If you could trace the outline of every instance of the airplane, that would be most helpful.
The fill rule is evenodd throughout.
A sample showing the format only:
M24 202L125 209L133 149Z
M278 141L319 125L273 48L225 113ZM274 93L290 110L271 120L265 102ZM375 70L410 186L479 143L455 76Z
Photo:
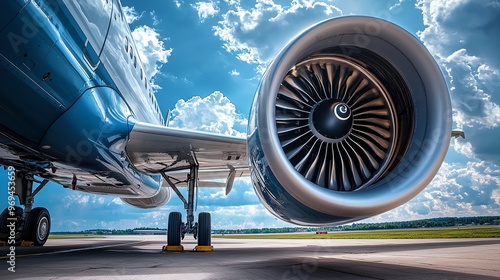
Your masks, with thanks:
M270 213L284 221L303 226L322 226L349 223L385 212L405 203L424 189L434 177L443 161L450 143L452 116L450 96L441 71L429 51L412 35L397 25L381 19L363 16L338 17L322 21L306 29L290 41L278 54L264 73L253 101L246 138L168 127L145 72L119 0L34 0L30 1L7 1L0 12L0 81L0 163L9 173L9 195L18 197L20 207L12 201L0 216L0 240L7 244L44 245L50 233L50 215L46 208L33 206L35 196L50 181L75 191L118 196L124 203L141 208L160 207L169 201L172 191L183 201L187 219L179 212L169 213L166 251L182 251L181 241L187 233L197 238L197 251L211 250L211 213L201 212L195 221L194 200L197 187L222 187L229 193L236 178L250 177L257 196ZM180 186L188 188L186 198L179 190Z

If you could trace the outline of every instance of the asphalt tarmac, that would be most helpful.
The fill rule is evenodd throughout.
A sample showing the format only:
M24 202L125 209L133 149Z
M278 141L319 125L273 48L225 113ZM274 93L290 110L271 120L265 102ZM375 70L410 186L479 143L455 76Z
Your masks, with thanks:
M500 239L458 239L384 240L250 240L213 238L214 252L193 252L196 241L188 237L183 243L185 252L162 252L161 249L166 239L164 236L109 236L105 238L71 239L50 239L44 247L18 247L15 251L15 272L9 271L9 248L5 247L0 248L0 279L139 279L292 279L296 280L319 279L500 279Z

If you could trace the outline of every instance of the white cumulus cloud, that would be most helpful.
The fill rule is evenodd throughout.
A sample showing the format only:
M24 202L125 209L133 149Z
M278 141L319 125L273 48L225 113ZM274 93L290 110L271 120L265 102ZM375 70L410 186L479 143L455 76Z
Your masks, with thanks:
M122 7L123 13L128 24L130 24L141 18L144 13L142 12L140 15L135 9L135 7L124 6Z
M417 33L420 38L435 57L445 72L450 89L454 111L454 122L457 127L465 130L469 144L455 145L456 150L470 157L493 162L500 166L500 152L494 139L500 139L500 79L498 75L500 67L500 56L498 56L498 47L500 39L497 35L500 28L500 1L446 0L419 0L416 5L422 12L425 29Z
M236 111L235 105L225 96L220 91L216 91L204 98L199 96L195 96L186 101L182 99L177 102L174 109L171 112L171 118L169 125L173 127L185 128L221 134L245 137L245 133L240 131L235 128L236 125L246 125L247 119Z
M148 26L139 26L132 31L132 35L135 41L136 46L141 60L144 66L146 76L152 79L152 83L155 88L159 88L160 87L154 84L154 76L158 74L163 64L167 63L169 57L172 53L173 49L171 48L167 49L164 44L164 41L160 37L160 35L155 29Z
M219 12L219 8L217 6L214 2L195 2L197 3L190 5L197 10L198 14L198 16L202 22L206 19L214 16Z
M151 18L153 21L153 26L155 26L159 24L160 22L160 21L155 11L151 11L153 12L150 12Z
M425 190L407 203L390 211L372 218L363 222L381 222L411 220L441 217L448 217L498 215L500 212L500 200L498 188L500 185L500 169L495 165L491 163L483 161L478 162L458 163L444 163L437 175Z
M316 1L293 1L287 5L278 4L271 0L258 0L253 7L245 8L236 1L231 1L231 8L221 15L221 19L216 26L213 27L214 34L223 41L225 50L235 55L240 60L252 64L256 64L259 72L261 72L263 67L275 56L281 47L297 33L310 25L323 19L342 14L342 11L336 7L326 2Z

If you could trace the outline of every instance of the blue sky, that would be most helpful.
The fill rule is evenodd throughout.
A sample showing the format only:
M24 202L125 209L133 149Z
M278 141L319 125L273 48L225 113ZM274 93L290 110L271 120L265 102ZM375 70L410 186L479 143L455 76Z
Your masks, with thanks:
M440 65L450 89L453 106L454 127L465 130L467 139L452 140L445 162L436 177L424 191L405 205L365 221L394 221L451 216L500 215L500 132L500 57L498 53L500 22L500 1L448 0L400 0L378 1L365 0L337 1L320 0L294 1L263 0L255 1L226 0L197 2L177 0L149 1L122 0L133 34L147 72L155 85L157 98L163 112L171 111L170 125L233 135L245 135L248 114L252 100L262 72L273 57L293 36L311 24L327 18L345 15L369 15L384 18L402 26L422 41ZM124 204L116 197L95 195L68 190L50 183L36 198L35 205L47 207L52 215L52 231L79 230L97 228L130 228L146 226L166 227L168 212L177 211L184 213L180 200L174 196L168 204L160 208L148 210L137 209ZM222 189L202 189L199 194L198 211L211 211L213 228L241 228L290 226L268 214L255 195L249 180L238 180L230 195L225 196ZM7 204L6 193L0 193L0 202ZM6 174L1 172L0 183L6 185Z

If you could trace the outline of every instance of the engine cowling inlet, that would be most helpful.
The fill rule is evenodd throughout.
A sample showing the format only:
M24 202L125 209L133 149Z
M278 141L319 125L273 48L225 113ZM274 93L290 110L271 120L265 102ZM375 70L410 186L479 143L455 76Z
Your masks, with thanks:
M138 208L145 209L155 208L160 207L164 205L170 200L171 196L170 192L170 188L165 187L161 187L157 193L154 196L146 198L127 198L121 197L120 199L127 204Z
M423 190L436 174L443 160L449 145L451 129L451 104L446 84L439 68L425 47L410 34L392 23L369 17L345 17L327 20L309 28L294 39L282 50L268 68L260 83L251 112L248 135L252 179L256 192L268 210L280 219L302 225L320 225L344 223L382 213L403 204Z

